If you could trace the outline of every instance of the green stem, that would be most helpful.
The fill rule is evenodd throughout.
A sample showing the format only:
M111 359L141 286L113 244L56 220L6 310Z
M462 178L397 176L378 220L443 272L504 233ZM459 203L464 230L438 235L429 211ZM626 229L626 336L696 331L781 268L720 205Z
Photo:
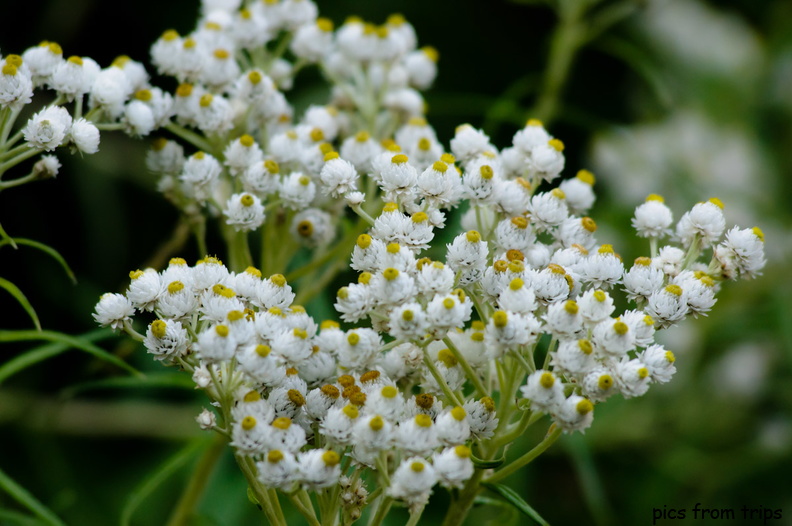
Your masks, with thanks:
M448 402L452 403L459 406L464 405L457 398L450 388L447 383L430 358L425 346L423 350L424 354L424 363L427 367L434 378L439 385L442 391L446 397Z
M527 429L529 427L543 417L545 413L526 410L520 419L515 425L513 429L502 436L493 438L493 442L499 447L512 442L522 435Z
M0 164L0 177L6 171L10 168L29 158L41 153L41 151L35 148L31 148L30 150L22 153L8 160L2 164Z
M227 439L218 434L200 459L187 486L181 496L167 523L168 526L180 526L188 524L189 520L202 496L218 460L225 449L227 443Z
M317 519L312 504L310 508L306 505L302 499L295 494L289 495L289 499L295 507L303 516L311 526L322 526ZM304 493L304 490L301 491Z
M32 172L25 176L15 179L8 181L0 181L0 191L8 189L13 187L20 186L38 179L38 175Z
M391 497L385 496L380 502L374 515L369 522L368 526L380 526L388 512L394 500Z
M249 486L271 526L288 526L282 513L278 513L280 509L274 507L268 494L265 488L263 488L257 479L249 458L235 455L235 460L243 473L249 485Z
M405 526L416 526L421 517L424 510L426 506L421 506L420 509L410 513L410 517L408 521Z
M581 23L585 8L585 2L571 2L560 8L560 22L553 34L551 42L549 60L540 95L530 117L540 119L546 123L552 120L556 115L559 101L563 87L567 80L574 57L585 39L585 25Z
M467 482L457 498L450 505L443 521L442 526L461 526L470 510L480 487L480 483L483 476L483 470L476 469L472 477Z
M166 124L165 129L203 151L212 154L214 149L210 142L199 134L183 127L173 122Z
M553 424L545 437L539 444L529 451L509 464L499 470L484 481L488 483L494 483L510 475L523 467L535 459L550 447L562 434L562 429L554 424Z
M465 372L466 375L473 384L477 392L479 397L488 396L488 393L477 373L473 369L449 337L446 336L443 341L459 363Z
M312 282L311 287L303 287L297 294L294 301L296 305L302 305L306 303L319 293L326 289L327 286L342 269L346 268L346 262L343 260L337 260L334 264L327 268L323 274L319 278Z

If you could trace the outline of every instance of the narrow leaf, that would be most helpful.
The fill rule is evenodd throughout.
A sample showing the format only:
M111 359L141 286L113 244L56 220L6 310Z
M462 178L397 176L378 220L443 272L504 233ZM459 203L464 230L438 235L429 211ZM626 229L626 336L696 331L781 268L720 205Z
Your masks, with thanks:
M107 351L80 337L53 331L9 330L0 330L0 342L42 340L59 342L88 353L101 360L106 361L126 370L131 373L138 376L144 376L142 373L125 362Z
M35 498L25 489L13 480L4 472L0 469L0 488L10 495L16 501L28 509L43 520L47 524L54 526L65 526L64 522L59 519L54 513Z
M0 366L0 385L8 378L29 367L69 350L73 346L63 343L57 342L37 347L28 351L12 359ZM88 342L97 341L112 335L112 332L102 329L85 334L81 337Z
M3 278L0 278L0 288L4 289L10 293L26 311L34 323L35 327L40 331L41 327L39 319L34 309L26 297L18 287L9 281Z
M76 277L67 263L61 254L53 248L43 243L34 240L23 238L7 238L9 239L0 241L0 246L9 243L16 243L16 245L23 245L35 248L49 255L59 263L69 278L73 283L77 283Z
M483 486L495 493L513 506L525 515L532 519L542 526L550 526L529 504L527 504L518 493L506 485L489 483L482 483Z
M17 249L17 246L13 238L10 237L5 231L2 226L1 224L0 226L0 246L3 244L10 244L13 248Z
M205 436L188 443L185 447L169 458L152 473L141 482L129 496L121 512L120 522L120 526L129 526L133 514L148 497L165 481L202 450L209 445L210 441Z
M471 459L475 467L479 469L495 469L500 466L505 462L505 455L499 459L489 460L480 459L474 455L471 455Z
M0 509L0 524L12 526L46 526L48 523L34 517L14 511L5 509Z
M117 377L82 383L70 387L63 392L64 396L69 397L79 393L92 390L103 389L145 388L154 387L169 387L190 389L194 389L195 384L188 375L180 373L156 373L154 374L148 374L144 377L130 376Z

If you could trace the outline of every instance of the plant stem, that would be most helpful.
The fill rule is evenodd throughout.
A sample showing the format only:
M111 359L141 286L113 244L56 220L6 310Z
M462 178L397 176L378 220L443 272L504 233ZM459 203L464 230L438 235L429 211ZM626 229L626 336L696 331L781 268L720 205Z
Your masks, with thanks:
M381 525L391 506L394 500L390 497L386 496L380 501L375 514L369 522L368 526L377 526Z
M294 495L289 495L289 499L295 507L303 516L311 526L321 526L319 522L316 517L312 504L310 509L297 494L292 494ZM304 489L300 491L304 493Z
M463 405L457 398L448 385L446 381L436 367L428 355L428 351L424 347L424 363L427 367L434 378L439 385L443 393L446 397L449 403L460 406Z
M481 480L483 476L483 470L476 469L472 478L471 477L467 482L457 498L450 505L443 521L442 526L458 526L462 524L473 504L475 497L479 490Z
M446 336L443 341L459 363L465 372L468 378L473 384L477 392L479 397L488 396L488 393L477 373L473 369L451 340Z
M181 496L167 523L168 526L179 526L187 524L207 485L209 479L217 462L224 450L227 443L227 439L218 433L200 459L187 486Z
M545 437L539 444L529 451L506 466L499 470L494 474L486 479L486 483L494 483L510 475L523 467L535 459L550 447L562 434L562 429L554 424L548 429L548 433Z
M539 119L546 122L551 121L555 116L563 87L567 80L574 57L585 39L585 26L581 23L585 8L585 2L571 2L566 9L563 5L559 11L560 21L553 34L551 42L549 60L540 95L529 117Z

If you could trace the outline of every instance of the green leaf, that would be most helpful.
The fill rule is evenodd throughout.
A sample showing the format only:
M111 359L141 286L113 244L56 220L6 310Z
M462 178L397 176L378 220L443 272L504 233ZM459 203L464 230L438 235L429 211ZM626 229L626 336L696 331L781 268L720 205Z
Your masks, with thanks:
M496 484L483 482L482 485L499 496L518 510L542 526L550 526L529 504L527 504L518 493L509 487L503 484Z
M59 263L69 278L73 283L77 282L76 277L67 263L60 253L53 248L43 243L37 241L24 238L12 238L8 237L0 240L0 247L6 244L11 244L15 248L19 245L29 246L37 249L49 255Z
M41 328L40 322L36 313L32 306L20 289L15 285L9 281L3 278L0 278L0 288L2 288L9 292L20 304L26 311L34 323L35 326L40 332Z
M195 384L187 374L175 373L162 373L148 374L143 377L129 376L109 378L95 381L86 382L72 386L62 392L64 396L70 397L78 393L92 390L103 389L145 388L154 387L170 387L194 390Z
M69 344L57 342L37 347L28 351L12 359L0 366L0 384L13 375L38 363L60 354L73 347ZM112 332L105 329L100 329L81 336L86 341L91 342L103 339L112 336Z
M120 522L120 526L129 526L132 516L137 509L148 497L152 493L165 481L202 450L211 443L205 436L188 443L185 447L169 458L160 466L140 483L131 493L126 501L124 506L121 511Z
M13 238L10 237L5 231L1 225L0 226L0 245L5 244L10 244L13 248L17 248L16 244Z
M41 519L46 524L54 526L65 526L65 523L58 518L54 513L35 498L25 489L13 480L4 472L0 469L0 488L10 495L16 501L28 509Z
M113 364L137 376L144 376L142 373L117 357L83 338L53 331L11 330L0 330L0 342L43 340L57 342L65 344L72 348L76 348L94 356L99 359Z
M502 465L505 461L505 455L499 459L487 460L481 459L471 454L471 459L475 467L479 469L494 469Z
M46 526L48 523L34 517L21 513L10 510L0 509L0 524L12 526Z

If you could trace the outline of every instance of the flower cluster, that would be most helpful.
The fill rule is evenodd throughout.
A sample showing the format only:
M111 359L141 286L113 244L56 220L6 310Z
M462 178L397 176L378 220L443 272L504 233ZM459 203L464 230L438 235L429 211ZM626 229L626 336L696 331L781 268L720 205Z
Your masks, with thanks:
M675 371L673 353L654 341L655 331L675 324L689 315L704 315L713 307L720 280L755 275L764 263L762 231L731 229L717 246L726 226L721 203L716 199L696 205L677 222L674 236L681 244L656 247L659 240L671 234L672 214L658 195L637 207L633 223L640 236L651 238L653 257L639 257L628 269L610 245L595 240L596 223L583 215L594 201L592 173L582 171L546 193L532 191L541 180L555 181L563 165L562 144L534 120L516 134L512 148L498 152L481 131L462 125L451 143L452 154L444 153L420 172L403 152L372 153L370 176L389 201L375 219L353 205L372 225L356 238L350 261L359 278L338 291L335 306L344 322L365 324L344 331L334 320L317 324L295 300L295 294L281 273L265 278L256 267L233 273L211 256L191 267L175 258L165 270L133 271L127 295L105 294L97 306L95 318L101 324L134 331L130 318L137 312L153 312L156 317L140 340L155 358L191 371L195 382L220 404L223 426L238 454L254 457L259 481L268 487L317 489L337 484L342 454L357 465L388 473L388 494L414 505L424 504L434 483L457 488L472 475L471 446L484 451L488 440L520 431L530 418L547 413L562 431L583 431L592 424L594 405L618 393L627 398L643 395L653 383L667 383ZM423 256L445 221L445 211L466 199L470 202L461 224L468 229L446 245L444 261ZM616 314L613 293L621 288L636 308ZM427 134L428 124L411 122L396 131L399 138L418 126ZM500 398L507 420L499 426L493 399ZM516 407L509 406L517 387L529 404ZM710 264L698 263L700 253L714 246ZM212 416L204 415L204 428L217 427ZM330 195L332 186L325 183L320 192ZM325 168L342 158L330 155Z
M728 230L719 199L697 204L676 222L661 196L652 195L636 209L632 226L649 241L649 253L627 266L611 245L596 240L597 224L587 214L595 201L593 173L583 170L560 182L565 165L564 144L536 120L529 120L506 149L498 149L484 132L464 123L446 148L424 116L420 92L434 79L436 52L417 48L413 28L399 15L380 27L352 18L335 30L309 0L253 2L206 2L197 30L185 37L168 30L151 48L158 71L181 82L173 96L147 85L143 73L133 97L90 98L93 105L140 136L162 126L199 150L188 156L175 140L157 139L148 158L149 169L162 175L160 189L191 218L221 217L229 250L229 267L209 255L192 266L177 257L163 270L134 270L127 293L102 295L94 315L99 324L123 330L139 340L156 359L188 371L218 409L200 414L198 424L226 435L252 487L277 488L290 495L302 489L321 491L331 509L357 517L368 496L360 472L376 474L379 496L402 500L419 511L436 484L461 489L478 469L492 468L492 459L545 414L553 420L547 441L563 432L584 431L592 424L595 405L614 395L641 397L653 383L667 383L675 372L674 353L655 342L655 332L711 310L722 280L758 275L764 264L763 235L759 228ZM315 62L332 84L331 105L309 107L297 122L284 94L302 67ZM311 296L291 282L317 295L345 265L346 257L357 278L336 292L335 306L341 321L316 322L299 303ZM255 267L249 242L257 229L262 261ZM455 208L461 216L462 232L445 232ZM493 481L519 467L519 460L488 477ZM147 316L145 335L135 329L135 315ZM267 492L256 495L266 507ZM617 303L633 307L617 313ZM288 49L295 62L282 58Z

